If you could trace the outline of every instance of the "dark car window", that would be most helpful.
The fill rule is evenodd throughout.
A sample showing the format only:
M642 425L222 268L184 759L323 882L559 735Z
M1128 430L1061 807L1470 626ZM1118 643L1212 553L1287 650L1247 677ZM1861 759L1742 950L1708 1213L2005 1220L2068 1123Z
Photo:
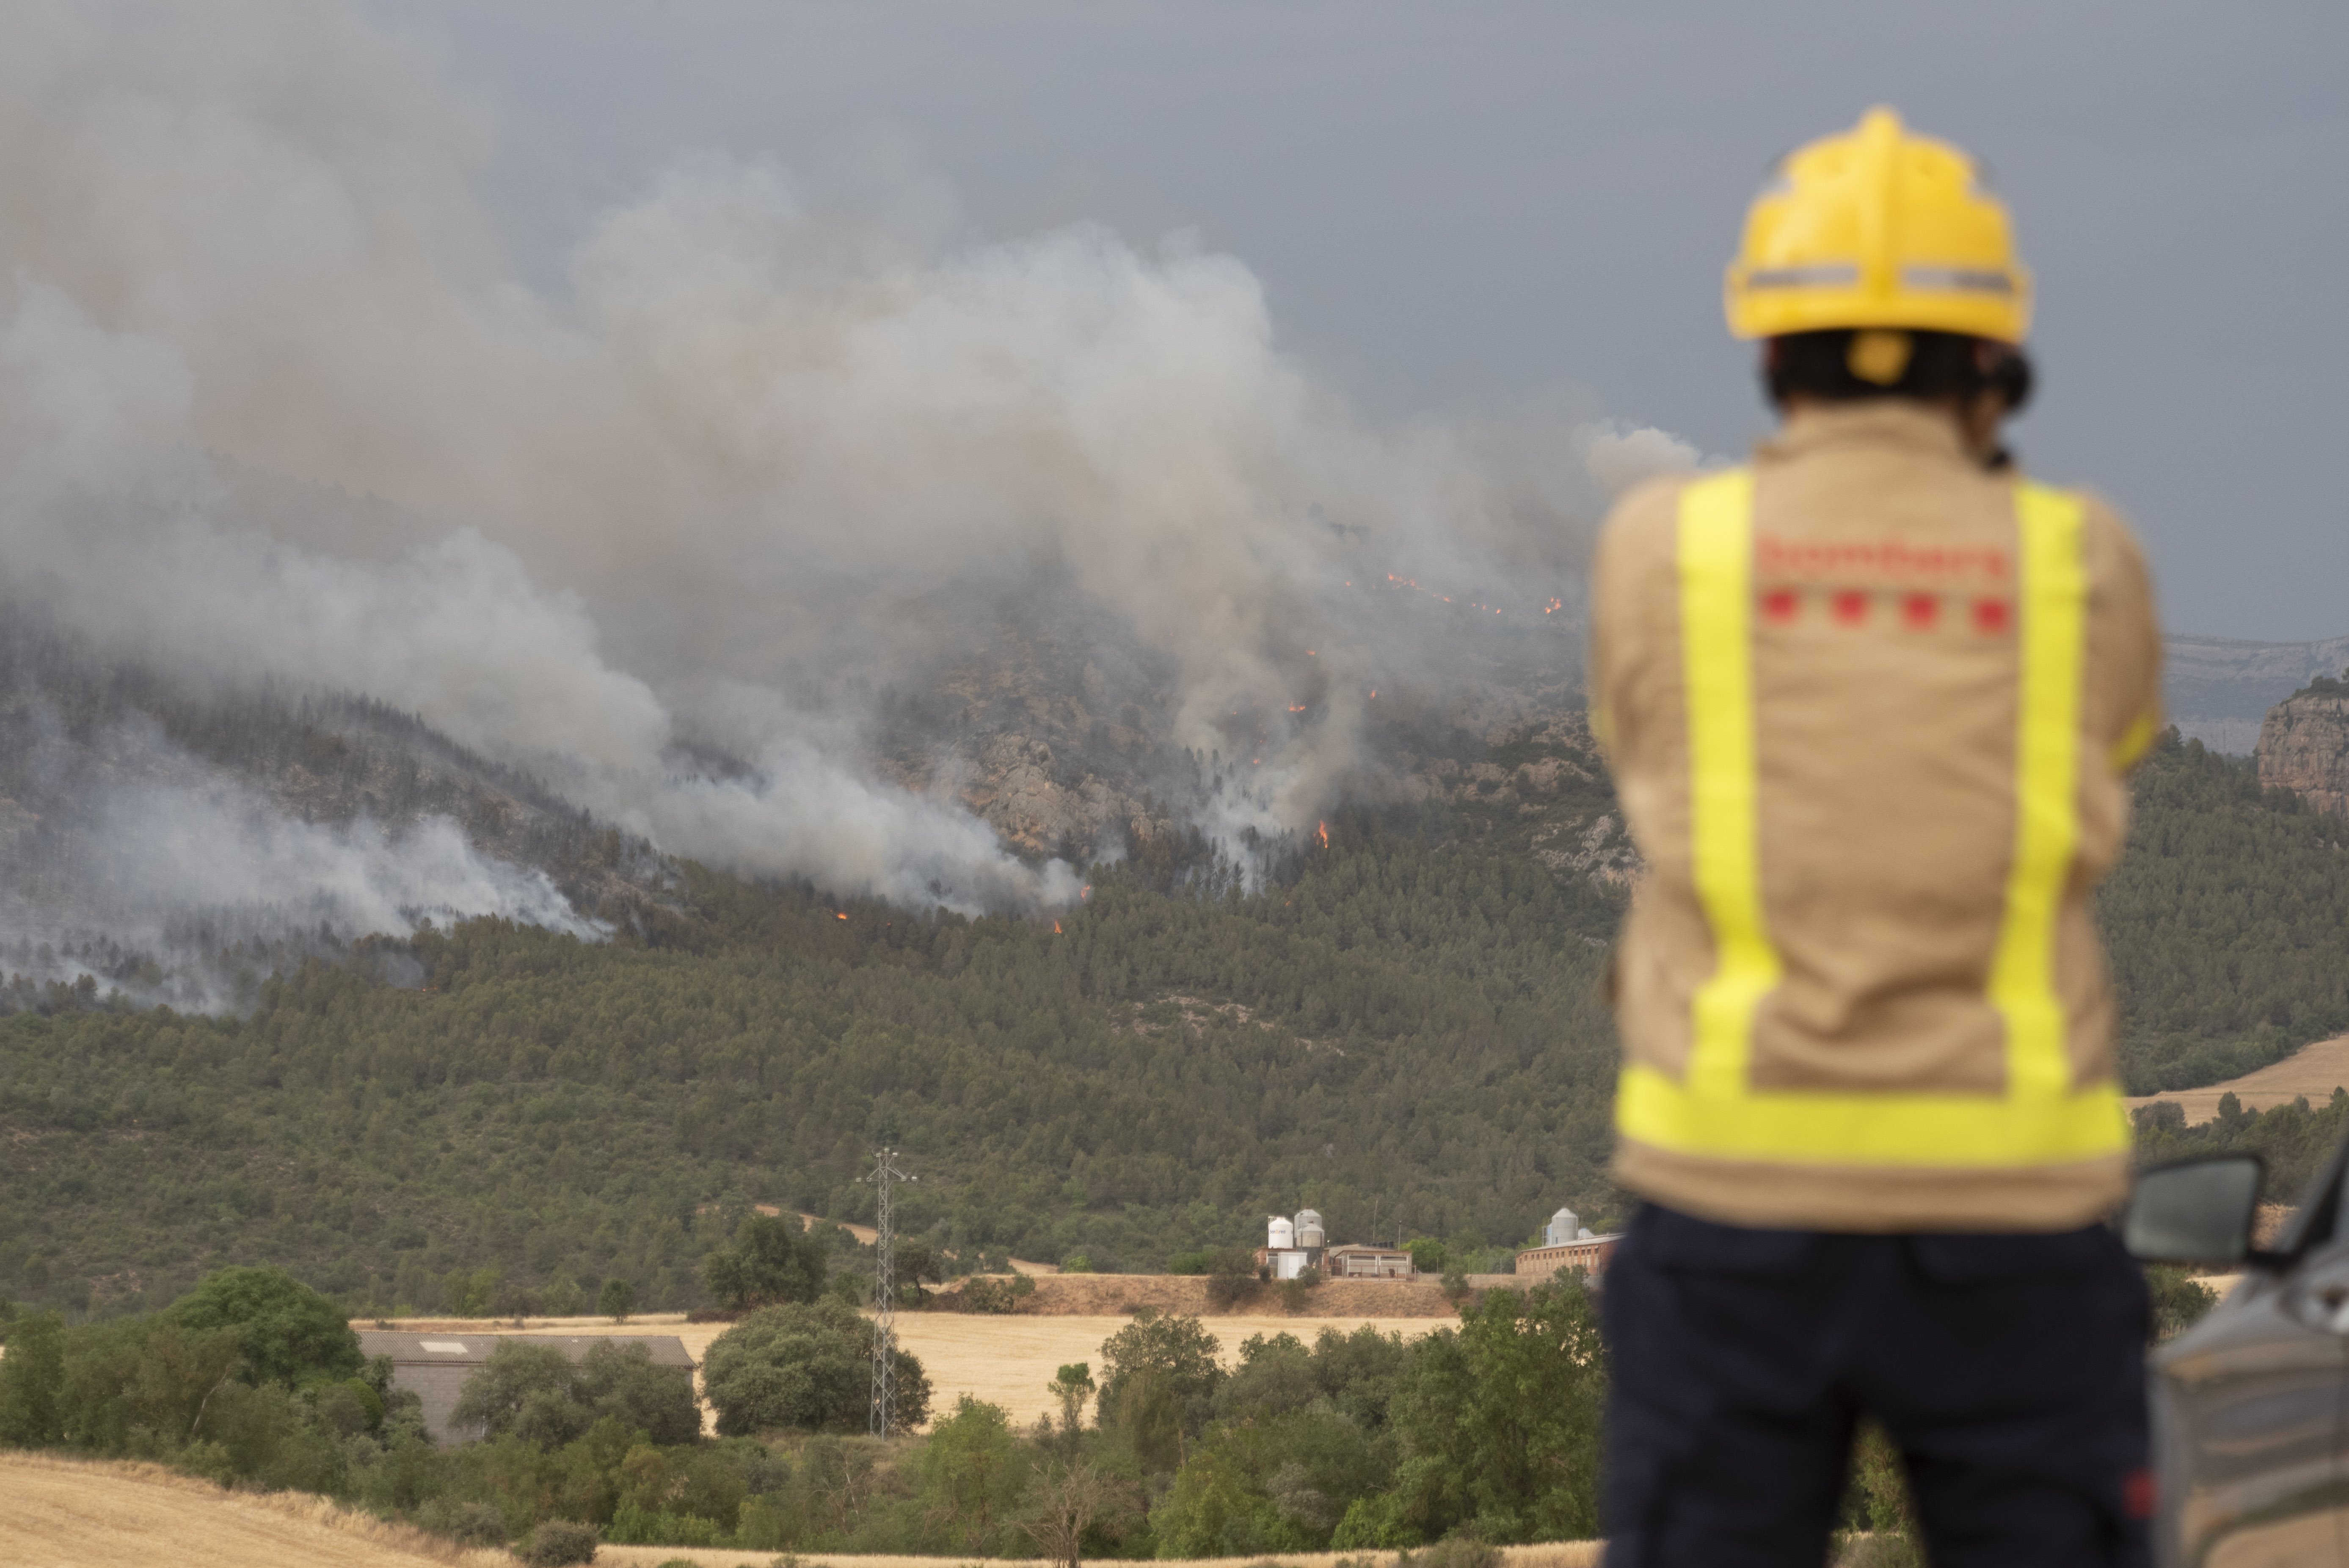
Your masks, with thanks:
M2349 1204L2344 1202L2344 1184L2349 1184L2349 1141L2344 1141L2304 1193L2299 1195L2299 1209L2282 1236L2269 1244L2276 1250L2294 1256L2349 1240L2349 1232L2342 1224L2343 1216L2349 1213ZM2271 1192L2263 1195L2267 1202L2283 1201L2285 1194Z

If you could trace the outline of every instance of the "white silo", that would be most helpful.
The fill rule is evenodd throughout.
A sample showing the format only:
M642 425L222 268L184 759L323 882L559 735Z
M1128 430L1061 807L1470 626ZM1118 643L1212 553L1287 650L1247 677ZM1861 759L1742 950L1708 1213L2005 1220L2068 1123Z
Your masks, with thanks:
M1546 1232L1546 1244L1559 1245L1577 1240L1580 1233L1578 1216L1569 1208L1561 1207L1552 1216Z
M1293 1250L1297 1244L1295 1229L1288 1218L1276 1215L1269 1218L1268 1229L1268 1250L1273 1252Z
M1318 1212L1308 1208L1299 1212L1295 1218L1296 1244L1303 1249L1315 1250L1322 1248L1325 1243L1322 1218Z

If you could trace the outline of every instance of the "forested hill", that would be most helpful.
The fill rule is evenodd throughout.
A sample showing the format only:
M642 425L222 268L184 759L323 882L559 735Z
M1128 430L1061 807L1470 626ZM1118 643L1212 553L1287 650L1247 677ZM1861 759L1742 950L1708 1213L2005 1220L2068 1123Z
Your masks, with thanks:
M2261 788L2254 760L2207 752L2199 741L2179 742L2173 729L2133 779L2134 814L2128 848L2098 895L2098 908L2120 1004L2120 1046L2124 1074L2133 1094L2215 1083L2274 1061L2303 1044L2349 1030L2349 820L2315 810L2288 790Z
M208 1264L279 1262L364 1307L564 1306L624 1277L650 1306L695 1304L699 1261L755 1201L857 1218L872 1200L854 1181L865 1150L885 1138L924 1179L905 1199L911 1227L968 1262L1006 1253L1149 1270L1199 1246L1255 1239L1263 1214L1312 1204L1344 1238L1405 1233L1486 1246L1522 1241L1561 1202L1601 1224L1622 1212L1603 1174L1615 1049L1599 985L1622 905L1620 839L1579 732L1550 728L1427 757L1421 805L1339 814L1257 893L1221 888L1163 843L1123 868L1100 870L1083 906L1046 920L928 916L692 872L670 911L600 944L493 920L433 930L269 982L249 1016L205 1018L51 999L0 1022L0 1295L106 1311L169 1299ZM2170 739L2139 774L2132 846L2104 897L2133 1088L2210 1081L2349 1024L2349 830L2258 785L2248 766Z
M472 1284L450 1274L489 1268L558 1301L618 1275L662 1306L695 1301L698 1260L743 1201L854 1215L871 1201L852 1181L875 1139L896 1142L923 1181L903 1199L905 1221L947 1247L1056 1258L1084 1250L1097 1267L1161 1268L1171 1252L1250 1238L1264 1213L1314 1203L1348 1237L1402 1222L1413 1233L1517 1240L1563 1201L1602 1210L1612 1046L1596 986L1618 903L1587 881L1460 841L1444 846L1341 817L1291 884L1251 896L1167 896L1112 873L1061 922L927 918L696 875L688 913L604 945L486 920L407 944L423 979L408 990L322 964L272 985L245 1020L96 1012L16 1017L0 1038L0 1293L76 1305L167 1299L204 1264L231 1257L279 1261L358 1304L442 1306Z

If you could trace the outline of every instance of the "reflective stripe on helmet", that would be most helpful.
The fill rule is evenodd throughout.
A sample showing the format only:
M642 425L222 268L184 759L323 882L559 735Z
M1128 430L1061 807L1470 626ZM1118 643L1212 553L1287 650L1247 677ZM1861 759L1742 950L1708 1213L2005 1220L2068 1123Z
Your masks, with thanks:
M1751 619L1752 473L1741 469L1691 483L1682 493L1677 543L1682 666L1689 743L1692 862L1697 894L1715 940L1716 969L1693 997L1692 1049L1682 1078L1629 1063L1620 1077L1617 1123L1623 1137L1680 1153L1779 1162L1952 1168L2024 1167L2092 1158L2126 1149L2129 1133L2116 1088L2108 1083L2074 1092L2054 957L2058 913L2076 844L2080 692L2085 635L2085 575L2081 555L2082 510L2076 498L2026 483L2016 490L2022 572L2016 844L1987 997L2006 1024L2006 1088L2002 1094L1755 1091L1749 1076L1754 1015L1783 973L1764 912L1760 877Z
M1807 266L1758 269L1744 275L1744 285L1750 289L1803 288L1857 285L1860 271L1855 264L1818 264Z
M1903 287L1922 290L1947 290L2008 295L2018 294L2018 283L2013 275L2003 271L1932 266L1911 265L1901 268L1900 277Z

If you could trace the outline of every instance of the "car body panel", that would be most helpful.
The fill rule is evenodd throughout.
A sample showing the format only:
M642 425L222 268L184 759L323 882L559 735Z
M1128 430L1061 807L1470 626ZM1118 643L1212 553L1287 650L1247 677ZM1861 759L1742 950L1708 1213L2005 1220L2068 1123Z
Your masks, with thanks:
M2284 1272L2253 1271L2204 1320L2155 1354L2152 1364L2154 1432L2161 1511L2157 1549L2165 1568L2246 1568L2289 1563L2297 1568L2340 1568L2349 1533L2349 1470L2344 1462L2344 1401L2349 1401L2349 1246L2329 1245L2313 1250Z

